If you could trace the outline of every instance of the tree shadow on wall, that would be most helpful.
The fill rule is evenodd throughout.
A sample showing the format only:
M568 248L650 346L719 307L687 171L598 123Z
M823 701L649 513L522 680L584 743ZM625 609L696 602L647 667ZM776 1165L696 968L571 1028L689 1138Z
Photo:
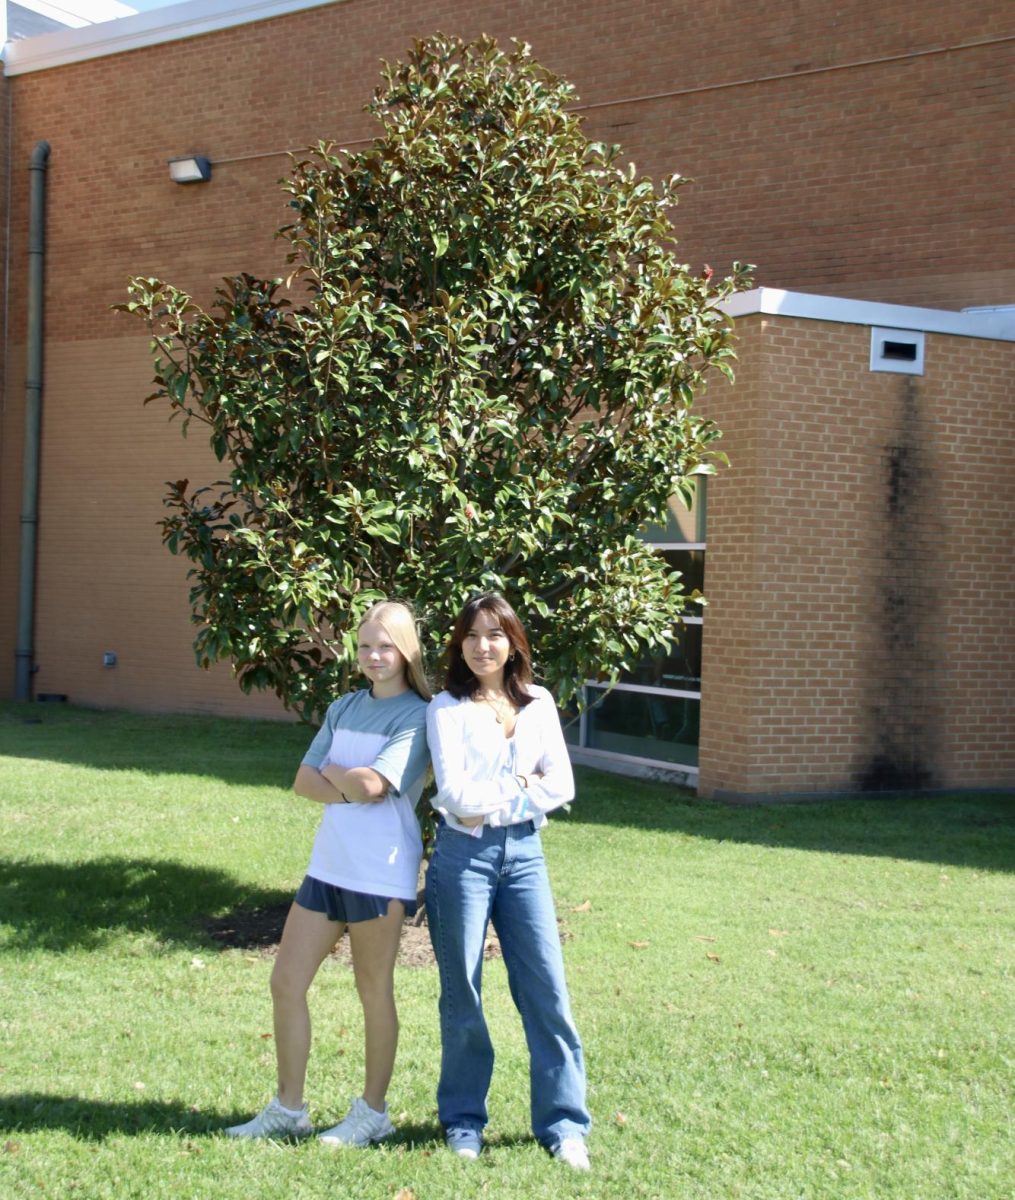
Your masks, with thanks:
M896 858L1015 873L1015 793L902 796L898 795L747 806L736 806L701 800L685 789L613 776L586 768L576 769L577 799L570 813L555 815L551 820L584 825L596 825L666 831L686 837L833 853Z
M73 864L27 860L0 860L0 914L13 929L0 949L56 951L99 948L112 937L125 933L152 935L162 942L208 949L209 937L199 921L211 913L273 911L291 900L292 892L251 888L223 871L168 861L105 857Z

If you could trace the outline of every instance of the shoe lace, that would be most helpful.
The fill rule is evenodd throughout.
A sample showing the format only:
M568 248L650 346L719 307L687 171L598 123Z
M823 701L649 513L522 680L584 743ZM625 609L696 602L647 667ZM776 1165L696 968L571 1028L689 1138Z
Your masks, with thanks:
M383 1119L384 1114L374 1112L362 1097L357 1097L352 1100L349 1112L342 1124L357 1132L375 1125Z
M286 1127L294 1125L300 1119L301 1113L294 1114L284 1108L279 1100L275 1097L260 1115L262 1123L275 1127Z

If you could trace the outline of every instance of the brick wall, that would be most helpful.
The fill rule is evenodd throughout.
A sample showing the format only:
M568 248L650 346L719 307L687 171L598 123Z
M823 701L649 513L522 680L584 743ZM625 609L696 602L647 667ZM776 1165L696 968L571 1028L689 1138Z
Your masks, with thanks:
M709 493L708 611L704 636L700 790L707 795L756 795L931 786L1002 786L1015 784L1015 740L1011 735L1015 665L1015 564L1009 544L1015 521L1015 437L1010 402L1015 345L928 335L924 377L869 372L870 331L865 327L777 317L746 317L739 320L742 362L737 387L712 391L707 410L727 432L723 442L733 466L714 481Z
M75 702L152 711L208 711L253 716L278 716L282 710L272 695L243 696L225 665L206 673L196 666L191 648L193 629L189 622L187 562L162 550L157 523L164 513L161 501L166 478L217 479L219 466L201 436L184 439L153 406L143 407L139 401L149 390L151 370L147 338L133 337L50 346L46 364L46 402L43 418L44 469L41 476L39 554L37 584L35 693L62 693ZM115 651L119 661L111 670L101 665L104 652ZM23 368L11 371L12 383L20 384Z
M283 270L272 235L284 212L273 181L287 169L283 151L327 138L356 139L373 132L362 105L378 81L378 59L402 55L412 37L434 30L527 38L542 61L574 81L586 105L589 135L619 142L640 167L655 177L678 170L696 179L679 210L679 231L688 261L724 266L735 257L757 263L762 285L945 307L1004 302L1015 293L1013 233L1006 203L1015 175L1007 140L1015 105L1009 85L1015 40L937 54L926 51L1015 33L1010 4L856 0L830 7L780 0L761 7L652 0L623 10L602 0L504 5L461 0L398 6L376 0L350 0L334 6L14 78L16 156L20 163L42 135L53 143L51 253L59 268L49 334L54 341L129 335L107 307L121 298L126 273L166 275L206 297L212 280L241 269L273 275ZM186 189L169 183L165 159L193 150L217 160L212 186ZM15 245L24 240L25 194L19 188L14 208ZM907 54L917 56L838 70L841 64Z
M21 482L21 438L20 407L15 415L9 402L7 371L8 345L0 338L0 665L0 697L13 692L14 675L18 574L19 503ZM0 176L0 263L3 267L3 285L0 289L0 329L6 328L9 258L7 241L10 158L9 129L6 118L10 96L10 82L0 72Z
M275 181L286 169L285 152L325 138L357 139L373 132L362 105L378 80L378 59L400 57L413 37L434 31L528 39L538 58L576 83L591 137L614 141L648 174L695 176L676 215L684 256L693 264L750 260L764 285L953 308L1015 300L1009 219L1011 90L1006 83L1015 24L1008 4L846 0L832 7L777 0L763 7L650 0L625 7L599 0L515 3L349 0L335 6L6 80L14 96L11 320L0 452L0 653L12 664L18 510L28 156L38 138L51 141L46 373L37 688L93 703L257 714L278 711L270 697L243 698L224 670L207 675L193 667L183 564L160 548L157 529L164 479L216 477L217 468L195 431L186 443L155 409L141 407L150 376L145 339L133 322L110 313L131 274L163 275L208 302L216 280L229 273L282 274L282 247L272 236L286 214ZM872 758L873 733L847 712L868 715L877 690L857 665L858 646L871 664L882 654L871 585L856 583L877 549L884 460L900 399L897 379L862 382L885 400L852 422L862 330L756 319L745 321L740 383L732 393L717 386L712 399L735 463L716 490L710 544L703 782L715 791L766 790L778 777L800 790L842 786ZM1004 569L993 534L955 554L973 589ZM212 184L185 188L170 183L165 159L194 151L215 161ZM976 642L977 696L999 697L998 651ZM949 468L973 490L985 486L976 438ZM983 714L962 740L963 753L982 755L998 728ZM827 367L797 396L796 364L820 357ZM791 624L792 597L807 593L805 615ZM945 389L927 373L919 400ZM102 651L117 650L119 667L103 671ZM0 696L8 696L14 671L3 670ZM826 547L830 529L843 539L835 554ZM943 745L934 769L948 777Z

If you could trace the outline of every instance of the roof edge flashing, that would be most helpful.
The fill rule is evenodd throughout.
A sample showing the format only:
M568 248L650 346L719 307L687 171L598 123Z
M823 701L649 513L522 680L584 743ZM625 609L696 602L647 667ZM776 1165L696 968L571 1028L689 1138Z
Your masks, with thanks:
M874 326L1003 341L1015 341L1015 311L963 312L841 298L762 287L733 296L720 307L733 318L754 315L771 315L867 326Z
M190 0L186 2L78 28L62 30L7 42L2 49L4 73L11 76L43 70L183 39L327 5L348 2L344 0Z

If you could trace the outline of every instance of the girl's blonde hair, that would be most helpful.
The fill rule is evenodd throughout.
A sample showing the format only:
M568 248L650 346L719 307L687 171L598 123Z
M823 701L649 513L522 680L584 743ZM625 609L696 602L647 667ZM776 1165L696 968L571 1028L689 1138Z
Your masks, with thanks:
M406 680L410 687L425 700L429 701L433 695L423 666L420 642L413 612L406 604L398 601L383 601L375 604L363 615L358 628L371 621L381 625L404 660Z

